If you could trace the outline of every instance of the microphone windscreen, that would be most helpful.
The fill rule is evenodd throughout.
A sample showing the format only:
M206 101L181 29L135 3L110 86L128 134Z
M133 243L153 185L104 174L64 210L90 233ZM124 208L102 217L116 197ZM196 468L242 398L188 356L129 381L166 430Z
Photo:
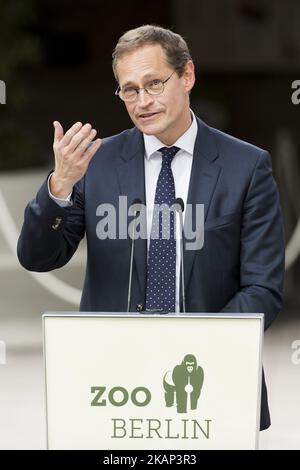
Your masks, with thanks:
M182 198L176 198L175 203L178 207L179 205L178 210L181 210L181 212L184 212L184 203Z
M143 203L142 202L140 198L136 198L132 201L132 205L139 204Z
M140 198L135 198L132 202L131 206L135 213L139 213L141 210L141 206L142 202Z

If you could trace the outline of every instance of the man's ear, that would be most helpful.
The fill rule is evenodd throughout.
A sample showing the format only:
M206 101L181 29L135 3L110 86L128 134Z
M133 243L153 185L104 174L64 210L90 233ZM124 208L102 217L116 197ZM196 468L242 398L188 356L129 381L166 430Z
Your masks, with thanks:
M185 88L187 92L190 92L194 85L195 81L195 69L194 64L192 60L190 60L186 63L185 68L185 70L182 77L183 77L184 81Z

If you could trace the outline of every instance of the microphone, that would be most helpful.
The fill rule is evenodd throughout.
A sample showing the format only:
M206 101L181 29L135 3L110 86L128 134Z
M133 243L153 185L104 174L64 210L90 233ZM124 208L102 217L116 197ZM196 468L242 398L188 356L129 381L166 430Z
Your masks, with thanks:
M180 225L180 243L181 263L181 269L182 289L183 309L183 313L186 313L185 296L185 291L184 270L184 266L183 245L183 219L184 205L184 201L180 198L176 198L175 203L175 208L179 215Z
M139 207L134 210L134 217L132 229L131 246L130 268L129 273L128 295L127 298L127 308L126 312L128 313L130 310L131 299L132 281L133 262L134 248L135 243L136 227L136 217L140 212L140 207L141 201L139 198L135 198L132 203L131 206L138 205L138 206Z

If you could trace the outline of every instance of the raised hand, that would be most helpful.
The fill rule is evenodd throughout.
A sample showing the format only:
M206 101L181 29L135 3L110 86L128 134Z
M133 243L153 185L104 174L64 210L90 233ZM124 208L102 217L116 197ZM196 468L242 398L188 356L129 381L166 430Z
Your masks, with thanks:
M54 141L53 146L55 161L55 168L50 180L50 190L53 196L64 199L71 193L76 182L80 180L84 175L92 158L103 142L99 138L94 141L97 131L89 124L84 125L80 122L75 123L65 134L62 125L57 121L53 121L54 131Z

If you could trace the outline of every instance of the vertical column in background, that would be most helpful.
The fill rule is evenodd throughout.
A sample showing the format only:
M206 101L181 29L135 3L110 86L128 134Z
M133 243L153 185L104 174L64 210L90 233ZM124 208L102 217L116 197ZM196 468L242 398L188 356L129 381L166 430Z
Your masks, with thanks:
M6 85L4 81L0 80L0 104L6 104Z
M0 365L5 365L6 363L6 346L5 342L0 340Z

